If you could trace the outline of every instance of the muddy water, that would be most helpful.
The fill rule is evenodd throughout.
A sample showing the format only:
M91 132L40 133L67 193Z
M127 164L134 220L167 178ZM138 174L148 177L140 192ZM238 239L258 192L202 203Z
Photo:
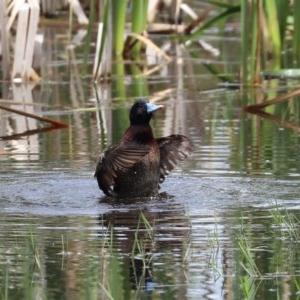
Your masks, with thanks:
M13 86L6 98L14 98L14 107L68 123L68 128L6 139L11 135L38 128L40 122L0 110L1 136L6 137L0 141L0 290L2 299L222 299L269 299L276 298L295 299L299 293L299 233L298 222L300 211L299 198L300 190L299 137L293 130L280 128L277 124L244 114L241 110L243 100L237 91L223 89L218 86L219 81L204 68L198 60L187 58L185 64L175 61L159 73L146 78L137 84L147 85L146 96L172 87L177 89L171 94L161 100L166 109L157 112L152 124L156 136L179 133L189 136L195 144L195 152L192 158L182 163L165 181L159 194L156 198L118 201L105 197L98 188L93 174L98 155L107 145L118 140L128 123L127 114L134 97L135 77L128 73L121 81L126 92L126 98L117 95L115 87L120 83L118 75L108 84L94 88L91 82L73 74L69 76L49 59L47 68L54 71L44 83L29 91L23 86Z

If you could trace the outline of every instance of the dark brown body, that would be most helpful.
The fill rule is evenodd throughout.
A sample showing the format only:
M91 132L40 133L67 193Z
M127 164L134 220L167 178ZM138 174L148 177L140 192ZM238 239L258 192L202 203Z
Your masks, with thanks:
M150 126L131 126L125 133L121 141L121 145L127 145L131 146L133 145L138 149L147 149L147 153L139 160L126 172L123 175L121 172L115 180L115 185L114 190L118 195L122 195L122 197L145 197L157 194L158 193L159 179L160 171L159 173L160 155L159 148L153 136L152 130Z
M149 154L140 161L135 164L128 172L124 174L120 174L115 180L115 185L114 190L117 194L127 198L138 197L144 197L153 196L158 193L159 181L159 157L154 157L153 155Z

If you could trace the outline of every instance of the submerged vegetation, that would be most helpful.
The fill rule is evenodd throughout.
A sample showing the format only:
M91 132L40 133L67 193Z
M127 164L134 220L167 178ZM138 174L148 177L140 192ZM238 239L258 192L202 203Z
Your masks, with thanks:
M75 238L73 230L59 233L53 245L43 239L39 232L33 229L29 229L28 238L21 240L17 238L8 245L1 247L0 256L0 276L1 284L0 291L1 299L9 299L17 293L23 299L48 299L56 294L55 282L61 282L60 292L73 293L74 297L82 299L127 299L138 298L150 292L155 294L155 289L159 293L159 281L164 267L160 265L160 245L162 236L153 233L157 231L163 232L164 225L154 220L154 224L142 211L136 220L136 228L123 231L127 235L134 235L133 243L121 253L115 250L119 247L124 247L128 243L118 237L119 229L112 224L108 227L98 227L94 229L86 227L85 232ZM252 299L260 296L263 285L268 284L277 280L277 284L273 286L273 292L279 296L283 293L282 288L289 283L291 294L295 295L299 293L299 279L297 273L299 253L297 245L299 241L300 231L298 218L293 212L280 208L276 205L270 204L269 208L264 212L264 222L260 225L266 228L256 228L255 220L261 219L258 211L248 211L248 216L234 217L232 229L226 229L233 236L229 244L221 233L224 229L219 229L219 216L216 220L215 227L201 243L206 244L205 254L197 253L200 249L190 241L190 236L194 231L184 235L174 246L182 248L182 255L175 264L177 269L172 271L172 265L168 267L175 280L195 259L204 259L202 263L206 263L209 272L214 274L215 281L223 280L232 292L235 299ZM257 243L259 236L265 237L266 242L265 247ZM9 259L12 250L17 252L16 261ZM58 259L57 268L51 267L52 261ZM290 279L283 278L287 271ZM212 257L204 258L211 251ZM253 214L251 222L249 214ZM84 242L87 237L88 245ZM166 252L175 250L170 248ZM99 233L92 238L95 232Z

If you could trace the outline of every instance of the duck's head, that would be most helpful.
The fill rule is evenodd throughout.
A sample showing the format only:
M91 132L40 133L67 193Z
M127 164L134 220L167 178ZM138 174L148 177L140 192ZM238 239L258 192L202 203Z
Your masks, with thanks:
M153 112L163 107L163 105L158 105L151 103L146 99L139 99L137 100L136 100L132 107L130 111L130 115L129 116L131 125L148 125L152 116Z

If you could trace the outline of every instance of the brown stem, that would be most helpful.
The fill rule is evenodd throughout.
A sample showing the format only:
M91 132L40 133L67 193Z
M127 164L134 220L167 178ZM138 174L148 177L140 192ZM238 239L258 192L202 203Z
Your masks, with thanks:
M55 127L68 127L68 124L55 120L43 117L33 114L23 111L11 108L7 106L4 106L0 105L0 109L1 109L14 113L21 115L38 120L44 122L48 123Z

